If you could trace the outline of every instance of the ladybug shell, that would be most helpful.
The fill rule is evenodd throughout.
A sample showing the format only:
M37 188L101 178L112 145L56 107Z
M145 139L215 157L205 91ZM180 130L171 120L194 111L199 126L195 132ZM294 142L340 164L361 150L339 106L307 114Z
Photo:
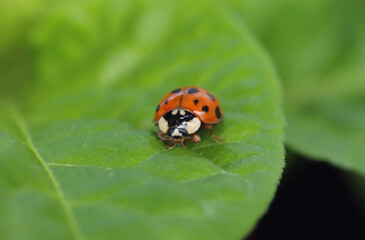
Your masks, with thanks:
M157 107L155 117L156 123L163 115L169 111L181 107L179 108L185 109L195 114L201 122L208 124L214 124L219 122L223 117L220 104L217 98L212 94L206 90L202 88L198 87L182 87L174 90L165 96Z

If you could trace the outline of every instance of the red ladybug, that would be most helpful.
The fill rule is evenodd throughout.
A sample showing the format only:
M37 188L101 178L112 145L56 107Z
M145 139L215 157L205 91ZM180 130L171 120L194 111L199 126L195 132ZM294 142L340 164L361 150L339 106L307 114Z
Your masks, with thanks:
M186 140L195 143L199 143L201 139L197 131L201 128L210 129L210 135L218 142L218 138L213 134L214 129L213 124L216 124L222 120L223 116L220 104L216 97L205 89L197 87L182 87L174 90L165 96L157 107L155 117L156 126L160 127L157 135L160 139L160 141L170 141L171 143L165 147L171 149L177 144L181 144L186 148Z

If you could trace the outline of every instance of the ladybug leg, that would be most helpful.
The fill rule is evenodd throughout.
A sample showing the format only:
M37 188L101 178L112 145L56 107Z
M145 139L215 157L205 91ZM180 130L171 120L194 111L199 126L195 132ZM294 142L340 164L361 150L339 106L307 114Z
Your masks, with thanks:
M199 143L201 140L200 135L198 133L194 133L192 136L192 139L194 143Z
M171 149L175 147L176 143L172 143L168 145L166 145L166 149Z
M214 133L214 126L210 124L205 124L200 127L207 129L210 129L210 134L213 139L218 143L221 141L225 141L224 140L223 138L220 138L215 135L214 135L213 131Z
M165 133L164 133L160 131L157 133L158 138L160 138L160 141L167 141L171 139L164 137Z
M199 143L201 140L200 135L197 133L195 133L191 136L193 137L184 138L187 140L193 143Z

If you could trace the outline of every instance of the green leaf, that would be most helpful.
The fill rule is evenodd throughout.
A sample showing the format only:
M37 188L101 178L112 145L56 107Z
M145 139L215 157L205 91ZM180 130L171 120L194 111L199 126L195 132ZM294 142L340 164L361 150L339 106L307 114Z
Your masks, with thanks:
M233 239L238 239L249 233L259 218L266 210L274 194L284 166L282 138L283 128L279 86L270 62L236 17L233 11L222 4L205 1L184 1L179 3L167 1L90 1L64 2L52 6L28 29L26 47L32 50L29 57L24 59L23 64L33 69L27 74L7 93L12 100L2 101L0 127L0 239ZM168 150L156 137L157 130L152 121L158 101L170 90L183 85L198 85L211 91L220 99L225 119L216 126L216 134L226 141L217 145L205 130L201 132L202 142ZM10 81L11 72L3 68L4 77Z
M250 24L273 56L284 83L286 117L288 122L287 135L287 143L290 148L298 152L319 160L324 160L346 169L353 170L365 175L365 150L364 146L365 132L365 67L365 35L363 29L365 22L365 2L360 0L340 1L331 1L325 0L305 2L295 2L288 0L270 2L256 2L255 6L245 15Z

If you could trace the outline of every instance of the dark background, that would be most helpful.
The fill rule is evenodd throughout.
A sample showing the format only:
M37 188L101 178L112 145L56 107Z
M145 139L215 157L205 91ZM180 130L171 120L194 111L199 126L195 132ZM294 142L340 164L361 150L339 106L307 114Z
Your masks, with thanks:
M357 192L351 186L353 178L362 181L361 177L340 169L333 167L325 162L312 161L309 159L301 156L295 155L289 151L287 163L282 179L275 197L268 211L259 222L254 230L245 240L274 239L342 239L346 240L353 239L365 239L365 215L357 196Z

